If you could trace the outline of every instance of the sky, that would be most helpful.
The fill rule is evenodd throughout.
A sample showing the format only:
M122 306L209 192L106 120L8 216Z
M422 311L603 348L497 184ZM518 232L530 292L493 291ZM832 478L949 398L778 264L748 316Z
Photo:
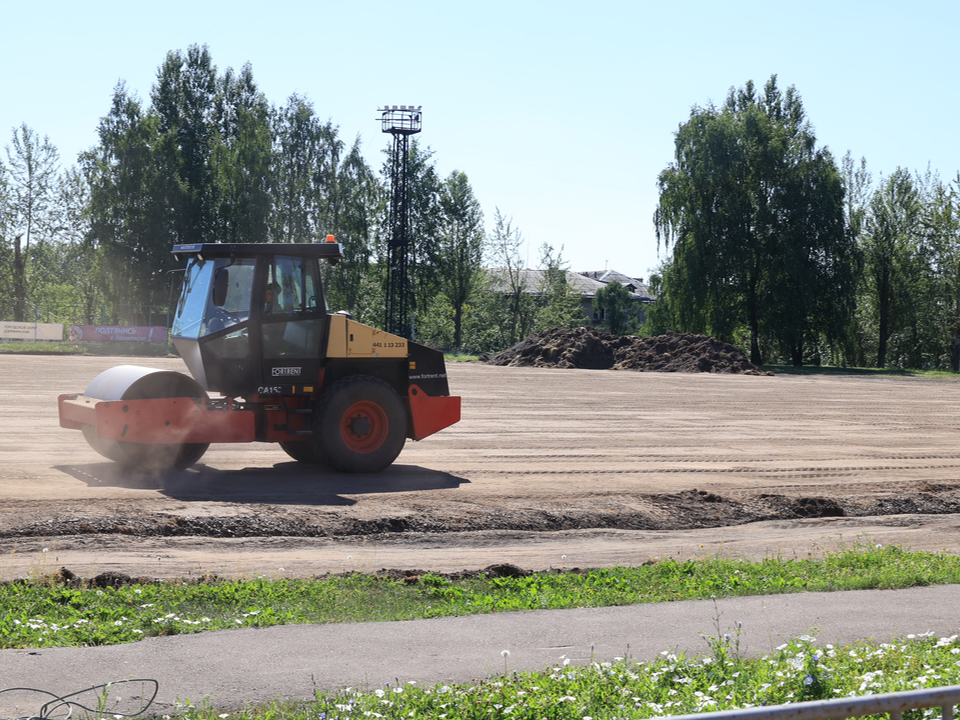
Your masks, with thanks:
M482 0L332 1L169 0L159 3L0 0L0 21L6 29L0 48L0 146L10 146L13 129L24 123L57 147L65 167L97 142L96 131L119 81L146 102L167 52L206 44L219 71L250 63L256 83L272 105L283 105L293 92L309 98L321 120L332 120L347 143L360 136L367 161L378 170L391 137L380 132L378 107L403 104L423 106L423 129L417 140L433 150L438 173L466 172L490 228L497 208L523 234L528 267L537 267L544 242L559 250L573 271L614 269L644 279L669 255L658 245L652 220L658 199L656 177L673 159L674 134L694 107L723 102L729 89L751 80L760 87L775 73L781 89L795 85L819 140L839 160L848 151L866 160L875 180L901 167L923 172L929 167L948 181L960 171L957 29L960 25L960 2L844 0L794 2L597 0Z

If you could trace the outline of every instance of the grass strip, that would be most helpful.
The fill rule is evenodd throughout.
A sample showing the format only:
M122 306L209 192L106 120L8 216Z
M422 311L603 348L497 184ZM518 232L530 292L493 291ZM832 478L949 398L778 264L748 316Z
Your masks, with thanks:
M561 655L553 666L538 672L509 672L509 654L503 655L504 671L488 680L468 684L421 686L413 679L401 679L377 688L349 688L333 693L317 693L314 702L279 702L227 714L211 706L185 704L178 713L163 718L199 720L322 720L430 718L454 720L505 719L598 720L660 717L920 689L960 684L960 648L957 636L937 638L926 632L889 643L862 642L847 646L820 645L815 637L801 636L759 658L744 658L738 652L740 635L708 638L703 655L687 656L666 651L649 663L625 658L577 666ZM904 712L904 720L939 717L939 708ZM750 632L749 624L738 632Z
M4 648L105 645L135 641L146 637L239 627L262 627L284 624L403 620L523 610L611 606L656 602L798 592L882 588L888 589L960 582L960 558L944 553L906 552L897 547L862 544L815 559L767 559L758 562L719 558L683 561L668 560L632 568L614 568L502 578L471 577L457 580L428 573L414 581L358 574L312 579L215 580L208 582L161 582L102 589L64 584L57 576L0 584L0 645Z
M816 638L805 636L776 649L761 659L743 659L736 650L738 637L710 639L710 652L698 657L687 657L666 652L654 662L634 662L628 658L576 667L561 657L555 666L539 673L510 673L476 685L417 689L411 684L319 696L308 708L314 718L368 717L367 712L387 718L416 717L459 718L500 717L569 719L643 718L723 710L940 686L960 683L957 637L909 639L901 643L874 644L864 643L842 648L817 645ZM923 712L905 713L904 718L922 718Z

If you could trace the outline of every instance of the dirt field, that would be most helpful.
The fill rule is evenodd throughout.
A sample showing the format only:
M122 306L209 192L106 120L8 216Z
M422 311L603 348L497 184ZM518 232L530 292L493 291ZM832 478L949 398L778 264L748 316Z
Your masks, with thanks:
M500 367L453 363L450 385L463 399L463 422L419 443L409 442L395 466L378 476L338 475L295 464L276 445L216 445L193 469L164 478L125 474L88 448L80 433L57 426L56 395L82 391L98 373L123 359L0 355L0 580L49 573L64 567L87 578L107 571L147 577L312 575L349 570L372 572L383 568L456 572L508 562L529 570L633 564L668 556L806 556L857 542L897 543L911 549L960 550L960 383L863 377L721 375ZM134 363L167 369L184 369L179 358Z

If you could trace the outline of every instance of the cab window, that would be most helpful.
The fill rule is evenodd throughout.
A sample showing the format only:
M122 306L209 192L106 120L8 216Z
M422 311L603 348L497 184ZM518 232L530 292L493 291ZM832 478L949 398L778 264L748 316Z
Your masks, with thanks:
M304 316L312 316L325 311L318 278L317 259L277 255L268 271L268 281L264 306L264 313L269 315Z
M247 321L250 313L255 263L255 259L240 259L216 258L212 279L212 285L222 282L226 291L219 306L215 301L213 288L208 292L202 332L204 336Z
M263 309L263 347L264 357L269 359L288 358L310 359L318 357L321 331L320 319L325 315L326 309L318 276L318 266L316 258L276 255L269 267Z

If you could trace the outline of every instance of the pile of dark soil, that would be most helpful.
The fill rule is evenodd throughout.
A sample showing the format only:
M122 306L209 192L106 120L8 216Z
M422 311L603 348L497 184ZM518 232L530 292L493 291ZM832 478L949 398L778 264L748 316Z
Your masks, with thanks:
M729 373L757 375L772 375L772 373L760 371L739 348L704 335L670 333L652 338L640 338L632 336L616 336L591 328L568 328L556 327L533 335L489 360L490 364L504 366L634 370L644 371Z

